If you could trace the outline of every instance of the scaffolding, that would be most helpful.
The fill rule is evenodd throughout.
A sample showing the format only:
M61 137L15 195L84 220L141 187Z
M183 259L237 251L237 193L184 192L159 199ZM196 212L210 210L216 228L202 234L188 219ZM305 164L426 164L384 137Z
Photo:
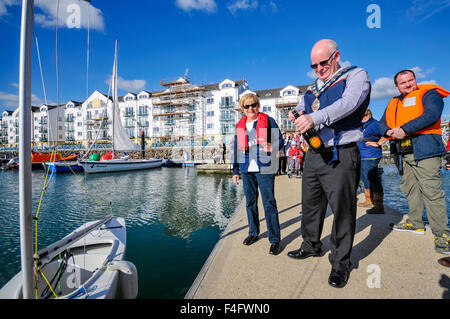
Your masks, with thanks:
M159 132L154 132L155 140L156 143L163 143L167 145L188 146L202 145L204 137L204 132L205 128L204 121L204 100L206 92L206 88L193 85L185 76L175 81L161 81L160 84L168 89L161 92L156 92L152 93L153 101L153 107L152 111L155 127L159 127Z

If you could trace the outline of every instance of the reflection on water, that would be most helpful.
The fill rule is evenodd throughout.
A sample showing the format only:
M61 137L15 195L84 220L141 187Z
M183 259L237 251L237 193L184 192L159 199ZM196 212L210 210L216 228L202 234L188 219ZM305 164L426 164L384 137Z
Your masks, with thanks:
M231 217L243 198L242 186L235 187L230 177L203 175L197 175L195 168L160 168L151 170L105 174L79 175L96 199L92 198L77 178L70 174L54 175L45 194L39 217L38 232L38 247L41 248L61 238L83 223L92 220L102 218L109 210L117 217L125 217L127 226L127 260L136 264L139 275L139 298L182 298L189 288ZM0 288L20 269L18 177L17 172L6 171L0 174L0 198L3 205L0 208L0 244L2 248L0 252ZM35 215L38 204L45 175L43 171L33 171L33 211Z

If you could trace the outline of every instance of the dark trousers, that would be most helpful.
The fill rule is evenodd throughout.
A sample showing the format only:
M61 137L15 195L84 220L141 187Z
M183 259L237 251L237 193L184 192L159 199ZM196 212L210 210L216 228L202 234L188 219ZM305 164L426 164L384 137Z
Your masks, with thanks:
M329 259L333 269L340 270L348 270L350 266L350 257L355 233L356 215L356 202L357 188L360 177L360 169L361 161L358 146L353 146L345 148L338 148L339 162L328 166L320 154L308 151L305 158L302 185L302 212L301 233L303 238L302 249L312 252L318 252L322 249L321 234L328 204L334 215L333 223L330 241L331 245Z
M368 189L375 193L383 194L383 188L382 184L381 179L378 172L378 165L380 161L380 158L376 159L365 159L361 160L361 179L363 182L365 190Z
M256 236L260 234L260 225L257 202L258 204L258 186L261 193L264 210L269 242L274 243L280 242L280 229L277 205L274 195L274 188L275 174L247 173L242 173L244 193L246 198L246 206L249 228L249 235Z
M286 173L287 165L287 157L283 156L282 155L279 159L279 165L278 172L279 174L284 173Z

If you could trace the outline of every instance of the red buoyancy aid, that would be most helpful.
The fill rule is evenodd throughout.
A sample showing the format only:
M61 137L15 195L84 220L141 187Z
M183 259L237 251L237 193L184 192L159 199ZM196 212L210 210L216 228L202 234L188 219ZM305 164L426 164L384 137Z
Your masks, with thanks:
M422 97L430 90L436 90L442 98L449 96L450 92L436 85L430 84L418 85L418 89L411 92L401 100L396 97L391 100L386 110L386 123L388 127L393 128L398 127L422 115L424 108L423 110ZM437 134L441 135L441 129L440 127L441 121L440 119L428 127L413 133L418 134Z
M268 131L268 115L262 112L258 113L256 128L256 140L257 144L263 144L263 145L267 143ZM243 116L237 124L236 129L237 127L237 136L238 148L242 150L248 150L248 137L246 132L246 128L247 116Z

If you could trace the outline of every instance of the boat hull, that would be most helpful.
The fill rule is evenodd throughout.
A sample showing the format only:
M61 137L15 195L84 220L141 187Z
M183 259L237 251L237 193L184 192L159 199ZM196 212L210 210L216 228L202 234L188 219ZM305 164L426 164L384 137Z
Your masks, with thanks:
M70 161L72 162L52 162L42 163L43 166L46 171L48 166L49 172L52 173L67 173L78 172L82 172L84 171L83 167L76 162Z
M107 299L117 297L117 292L120 280L120 271L107 269L106 265L123 261L126 244L126 227L124 218L111 218L105 223L97 221L87 223L81 226L58 242L38 252L43 261L42 272L49 280L54 277L61 262L60 256L65 252L70 252L71 256L66 260L67 268L61 275L59 282L54 288L59 299ZM0 290L0 299L22 299L22 271L15 276ZM40 277L38 288L38 298L56 298L54 294L50 293L45 297L44 290L48 284ZM94 227L78 238L73 237L90 227Z
M79 163L83 168L86 173L103 173L114 172L127 171L147 169L153 168L157 168L162 166L162 159L138 160L127 160L113 159L115 160L95 161L79 161Z

